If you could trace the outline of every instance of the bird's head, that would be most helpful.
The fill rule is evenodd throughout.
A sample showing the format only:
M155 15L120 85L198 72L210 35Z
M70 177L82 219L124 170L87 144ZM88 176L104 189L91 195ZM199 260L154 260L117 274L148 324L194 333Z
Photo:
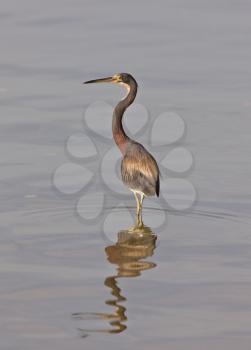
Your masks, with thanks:
M118 73L110 77L98 79L96 79L84 82L84 84L95 83L116 83L120 84L125 85L128 87L129 87L133 84L137 84L134 78L130 74L126 73Z

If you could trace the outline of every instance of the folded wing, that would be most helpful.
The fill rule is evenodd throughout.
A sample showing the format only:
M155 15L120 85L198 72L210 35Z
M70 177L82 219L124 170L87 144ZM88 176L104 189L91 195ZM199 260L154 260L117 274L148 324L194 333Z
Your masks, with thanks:
M159 196L159 169L156 161L150 153L141 145L135 142L130 144L125 154L121 164L121 169L122 179L125 184L131 189L142 192L147 196L151 196L155 195Z

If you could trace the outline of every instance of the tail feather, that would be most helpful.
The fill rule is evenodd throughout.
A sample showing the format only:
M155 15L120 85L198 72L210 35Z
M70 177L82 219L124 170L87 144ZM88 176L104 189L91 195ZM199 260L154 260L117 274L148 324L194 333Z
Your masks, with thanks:
M160 184L159 177L159 175L156 181L156 187L155 188L157 197L159 197Z

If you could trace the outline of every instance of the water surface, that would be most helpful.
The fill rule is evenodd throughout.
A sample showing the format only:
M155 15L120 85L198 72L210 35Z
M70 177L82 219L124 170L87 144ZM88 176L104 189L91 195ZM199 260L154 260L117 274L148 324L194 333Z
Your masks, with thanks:
M0 322L1 348L6 349L96 349L100 347L110 349L136 347L140 349L250 349L251 333L251 265L250 210L251 206L250 117L250 55L250 3L245 1L193 1L126 2L110 1L104 5L97 1L38 1L7 1L1 6L0 21L1 30L0 87L1 116L0 139L0 196L0 251L1 255ZM178 144L193 152L194 168L183 176L193 183L198 193L197 203L192 210L178 213L168 209L167 224L158 231L154 231L158 238L135 247L120 245L119 241L109 242L95 225L85 225L75 214L76 196L64 196L57 192L52 184L53 173L58 166L72 160L64 147L68 137L83 129L82 117L85 110L91 103L100 100L113 104L122 96L121 90L114 86L85 88L81 81L108 75L122 71L131 72L138 79L140 88L137 101L148 108L151 122L162 112L171 111L180 114L186 123L186 134ZM123 208L116 217L116 233L124 229ZM154 221L155 210L147 209L148 224ZM137 139L147 142L147 133L140 133ZM86 211L90 205L95 209L98 203L86 203Z

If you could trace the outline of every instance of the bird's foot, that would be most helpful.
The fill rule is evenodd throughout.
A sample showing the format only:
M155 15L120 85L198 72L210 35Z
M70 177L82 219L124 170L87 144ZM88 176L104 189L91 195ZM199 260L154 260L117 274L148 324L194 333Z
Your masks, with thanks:
M144 225L142 221L140 222L139 222L132 227L128 229L128 232L131 233L142 233L140 232L144 231L145 226Z
M132 226L132 227L128 229L128 233L135 233L137 231L138 227L139 226L136 225Z

